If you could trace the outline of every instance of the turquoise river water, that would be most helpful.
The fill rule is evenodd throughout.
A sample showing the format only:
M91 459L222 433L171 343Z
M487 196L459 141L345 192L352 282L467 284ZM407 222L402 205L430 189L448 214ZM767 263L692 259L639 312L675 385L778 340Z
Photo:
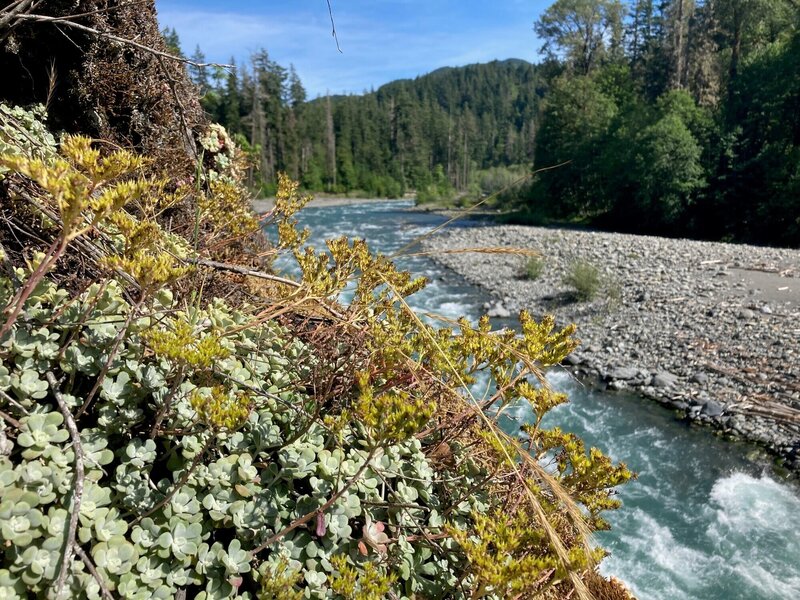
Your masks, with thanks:
M613 530L597 534L597 541L612 553L602 564L602 573L623 579L640 600L656 599L749 600L800 600L800 487L784 483L772 475L762 455L751 446L719 440L708 431L691 427L674 419L674 414L650 401L629 395L605 393L587 389L562 370L553 370L548 376L553 385L569 394L570 403L554 410L548 419L626 464L639 475L637 480L618 489L624 507L607 515ZM400 201L305 209L300 215L301 223L312 229L311 245L324 248L324 240L342 235L367 238L372 248L389 254L443 221L439 216L409 211L412 203ZM464 316L476 320L488 294L421 255L398 260L399 265L431 280L429 287L408 299L415 309L450 317ZM288 272L297 271L290 261L279 260L278 266Z

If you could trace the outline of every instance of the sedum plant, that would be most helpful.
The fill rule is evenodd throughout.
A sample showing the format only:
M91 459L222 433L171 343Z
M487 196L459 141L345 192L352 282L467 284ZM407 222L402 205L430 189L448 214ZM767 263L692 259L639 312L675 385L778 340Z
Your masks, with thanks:
M0 338L0 412L5 440L0 447L0 586L4 598L297 598L422 598L591 597L586 582L602 552L589 544L590 531L605 526L601 512L616 507L612 490L631 474L570 434L540 427L547 410L566 400L540 384L541 369L559 363L576 345L573 328L557 329L552 320L520 315L521 332L492 331L487 317L474 326L465 320L439 327L409 311L405 298L425 285L358 240L331 240L325 253L301 247L307 237L293 216L303 205L295 184L283 177L271 223L280 233L274 252L293 252L304 274L297 282L261 272L274 286L251 303L231 303L181 287L197 244L168 235L158 222L159 207L176 202L166 185L139 177L137 156L98 152L87 140L67 138L61 145L62 158L0 158L11 171L38 183L41 201L59 209L62 223L49 232L61 254L51 252L0 276L0 303L7 317ZM71 242L89 243L100 255L101 279L69 290L51 277ZM219 240L224 229L236 238L243 223L220 220L231 196L215 196L211 186L197 215L216 215L196 230ZM500 430L496 419L523 404L536 420L519 433ZM492 393L477 400L469 386L489 374ZM229 143L215 130L202 141L210 152ZM348 306L338 302L341 292L354 286L356 295ZM143 256L166 257L158 270Z

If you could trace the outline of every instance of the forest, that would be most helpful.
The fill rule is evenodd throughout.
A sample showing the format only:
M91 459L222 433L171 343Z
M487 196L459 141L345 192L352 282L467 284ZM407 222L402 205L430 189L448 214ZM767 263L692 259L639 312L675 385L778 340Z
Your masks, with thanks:
M307 190L395 197L413 191L420 201L467 203L505 189L493 202L521 222L572 223L617 230L782 245L800 245L800 11L796 0L558 0L533 24L544 58L538 66L517 59L440 70L415 79L395 81L365 94L308 99L296 70L274 63L263 49L233 73L189 66L191 78L202 91L205 110L234 133L251 154L255 166L249 183L269 195L280 170L299 180ZM528 173L529 180L508 192L508 185ZM165 32L168 42L178 48L175 30ZM191 57L203 63L199 47Z

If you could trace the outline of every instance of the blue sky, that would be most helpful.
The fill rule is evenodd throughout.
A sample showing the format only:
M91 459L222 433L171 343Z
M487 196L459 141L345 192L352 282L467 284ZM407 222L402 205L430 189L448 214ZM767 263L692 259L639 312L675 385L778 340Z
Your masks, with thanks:
M210 61L227 62L233 55L239 62L259 47L267 48L272 59L285 66L293 63L311 97L326 93L359 93L397 78L414 77L443 66L455 66L506 58L538 60L540 43L533 32L533 21L553 0L331 0L342 54L338 52L332 36L326 0L195 0L156 0L161 25L177 29L184 51L190 55L198 43Z

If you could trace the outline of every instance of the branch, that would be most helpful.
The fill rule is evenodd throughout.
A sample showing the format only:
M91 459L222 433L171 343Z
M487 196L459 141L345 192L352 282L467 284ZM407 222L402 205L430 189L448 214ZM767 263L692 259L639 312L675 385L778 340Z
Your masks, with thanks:
M274 275L240 266L211 260L190 258L184 260L189 263L216 269L228 271L244 275L273 281L295 287L301 287L299 283L293 280Z
M55 23L67 26L99 36L116 42L122 44L131 46L154 55L166 58L188 65L196 67L219 67L227 69L235 69L234 65L215 63L203 63L195 62L189 59L166 52L158 50L147 45L84 25L68 20L72 17L55 17L37 14L18 14L15 19L37 22Z
M343 53L340 47L336 30L334 18L332 9L331 0L327 0L328 11L329 13L332 29L331 33L334 38L338 52Z
M55 598L60 598L74 550L76 546L75 539L83 492L84 477L83 452L79 433L74 419L59 390L59 385L53 373L48 371L45 376L50 385L64 419L68 430L72 439L75 456L75 476L72 509L64 552L58 578L55 585Z
M107 359L96 380L94 385L87 396L78 411L76 416L79 418L85 413L94 399L95 395L101 387L108 373L117 354L117 352L133 320L143 304L146 298L143 292L140 299L131 307L126 319L114 340Z
M33 9L32 0L21 0L12 8L7 7L0 12L3 16L0 19L0 28L6 27L12 21L20 16L20 13Z
M6 421L15 428L19 430L21 427L21 423L10 415L1 410L0 411L0 417Z
M89 557L80 546L76 545L75 550L76 554L82 559L88 570L97 582L101 590L103 596L108 600L114 600L113 597Z
M166 79L178 109L178 114L181 124L184 137L184 141L189 152L196 161L198 160L197 149L193 137L191 128L190 128L186 119L186 111L181 100L176 88L176 82L167 69L161 56L155 56Z
M307 523L316 516L323 513L335 503L361 476L369 466L378 448L376 447L371 450L364 463L354 475L344 484L342 488L332 495L330 499L320 507L293 521L285 528L272 536L256 548L250 551L253 556L262 551L281 538L298 527Z
M25 415L29 415L29 411L25 407L12 397L5 392L0 389L0 399L4 400L19 410Z
M168 392L156 417L150 432L149 439L154 439L158 432L161 424L171 406L173 400L184 380L184 365L181 364L173 384Z
M136 523L149 516L167 504L175 495L187 482L189 478L197 467L209 448L214 438L213 432L205 442L203 448L197 453L189 467L182 476L180 480L174 485L167 495L144 513L138 516L134 522Z

